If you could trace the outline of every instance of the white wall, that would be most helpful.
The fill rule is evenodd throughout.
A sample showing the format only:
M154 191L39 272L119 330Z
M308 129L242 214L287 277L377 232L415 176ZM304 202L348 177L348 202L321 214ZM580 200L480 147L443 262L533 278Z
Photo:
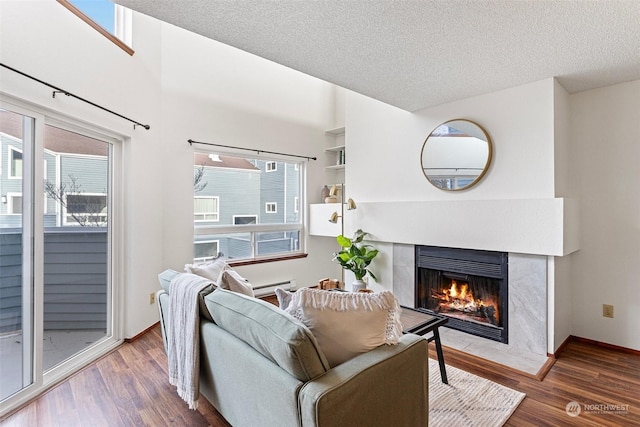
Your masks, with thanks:
M566 197L572 196L569 168L568 94L553 78L529 84L409 113L357 94L347 93L347 144L349 155L346 176L348 195L358 202L359 210L350 212L345 222L350 230L361 227L370 233L386 257L393 259L393 247L384 242L424 244L494 250L523 254L566 255L578 249L577 203L570 199L558 199L559 192ZM476 186L460 192L445 192L434 187L425 178L421 170L420 155L422 146L428 134L442 122L458 118L470 119L482 125L491 137L493 146L493 159L487 174ZM571 285L569 275L571 263L569 257L557 258L550 257L547 281L549 301L546 316L550 325L547 346L550 352L569 335L571 306L569 298ZM393 289L393 266L383 262L373 266L383 279L380 286ZM555 300L563 305L556 319Z
M548 257L548 296L550 300L548 306L549 313L548 320L548 334L551 338L548 343L548 353L554 353L558 348L571 334L571 315L574 308L572 303L571 292L571 270L573 253L563 257ZM566 90L555 80L554 88L554 183L556 196L572 197L576 198L577 192L575 187L576 177L572 172L574 166L571 161L570 142L570 98ZM576 199L576 208L574 214L565 216L564 221L566 231L563 237L565 243L569 235L577 235L579 241L579 204Z
M514 199L525 201L542 200L550 222L556 229L557 216L550 212L554 207L554 79L550 79L530 84L410 113L349 91L346 97L346 117L348 160L346 170L347 196L355 199L361 208L348 213L345 221L348 231L365 226L373 240L401 243L446 244L447 236L454 238L450 245L457 246L467 233L466 224L478 220L478 215L491 215L491 207L495 201L495 217L504 214L504 201ZM492 140L494 156L488 171L482 180L471 189L455 192L445 192L431 185L422 174L420 154L425 138L441 123L455 118L465 118L475 121L485 128ZM528 250L533 254L538 246L532 245L526 233L517 232L515 237L509 232L511 242L498 250L515 252ZM430 221L425 219L430 213L443 210L455 211L455 221L447 222L447 215ZM484 239L476 239L465 247L483 249L481 240L487 241L485 232ZM534 226L538 224L541 215L531 219ZM439 232L428 227L438 223ZM461 225L466 232L458 232ZM393 212L391 219L386 211ZM477 210L481 203L482 213ZM540 205L532 202L536 208Z
M640 267L640 194L638 190L640 179L640 80L626 83L571 95L571 142L573 165L579 179L577 186L581 203L581 250L572 256L572 334L578 336L625 347L640 351L640 308L639 287ZM602 317L602 304L613 304L615 318L611 319Z
M164 196L164 266L180 270L193 258L192 170L194 149L207 149L207 146L189 146L187 139L213 143L318 157L318 161L308 161L307 166L307 183L309 202L319 203L320 190L325 183L323 157L326 137L324 131L333 127L335 91L333 85L170 25L164 24L162 28L162 64L163 106L162 113L164 170L170 171L163 180ZM266 284L295 279L300 286L313 284L335 270L330 257L335 245L329 240L315 237L307 241L309 255L306 259L240 267L236 268L255 285ZM221 150L242 155L256 155L251 151Z
M71 98L59 96L52 100L50 89L4 69L0 69L0 91L118 133L124 138L122 180L124 184L124 252L120 254L123 264L122 272L124 337L134 336L158 321L156 306L148 303L150 293L159 289L157 274L165 268L181 269L191 258L193 249L192 208L192 148L186 143L189 138L200 140L322 157L326 139L325 130L334 127L334 90L332 85L194 35L134 12L133 56L128 55L55 1L13 1L1 0L0 5L0 61L151 126L151 130L133 129L130 123ZM242 274L258 284L295 278L300 286L313 283L336 269L330 260L335 246L331 239L311 238L308 242L308 258L239 268ZM309 162L308 177L309 201L318 203L324 178L322 160Z
M554 197L554 155L553 102L554 80L550 79L410 113L354 93L347 93L346 122L347 129L348 165L346 172L349 196L361 202L390 201L479 200L518 198L533 199ZM480 183L468 190L452 193L437 189L426 180L421 170L420 153L425 139L436 126L443 122L456 118L465 118L475 121L485 128L493 141L494 155L490 168Z
M149 131L140 128L133 130L132 124L72 98L59 95L54 99L49 88L4 69L0 69L1 91L36 105L120 134L124 140L123 153L124 167L119 171L124 187L124 253L118 254L123 266L117 279L124 282L121 298L123 304L124 336L133 336L153 323L157 317L155 306L148 304L150 292L157 288L155 276L162 267L161 237L162 233L162 215L152 213L161 211L162 190L154 184L162 180L162 169L142 166L160 164L163 158L157 144L161 137L159 81L155 72L159 67L159 47L157 43L145 44L143 40L137 45L147 53L131 57L55 1L1 1L0 6L1 62L143 123L152 125ZM160 34L150 26L149 41Z
M424 206L441 201L472 204L497 199L549 199L566 196L563 218L564 257L549 257L548 352L554 352L570 334L633 349L640 349L640 336L635 327L640 321L640 301L637 297L637 278L640 274L640 196L633 190L640 179L640 168L637 161L640 156L640 81L570 95L551 79L423 110L412 114L353 93L347 95L347 143L349 154L346 182L349 194L364 208L395 202L401 207ZM420 170L419 152L425 137L437 124L453 118L468 118L484 125L493 139L495 156L489 172L477 186L463 192L449 193L439 191L426 182ZM365 224L368 231L383 237L382 241L394 241L394 236L421 233L414 226L413 217L428 216L430 212L398 209L395 219L377 215L382 209L371 209L365 214L360 207L347 223L353 229ZM602 303L615 305L615 319L602 318ZM383 277L394 277L383 262L378 273ZM423 239L443 237L434 231ZM393 287L392 283L383 283L383 287ZM393 251L385 244L384 251Z

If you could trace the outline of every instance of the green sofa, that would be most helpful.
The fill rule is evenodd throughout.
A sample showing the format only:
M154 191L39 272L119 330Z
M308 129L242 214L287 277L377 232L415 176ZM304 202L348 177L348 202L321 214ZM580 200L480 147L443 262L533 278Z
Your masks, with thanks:
M311 332L305 325L270 303L221 289L217 289L202 299L213 321L201 314L200 333L200 392L234 427L337 426L345 427L362 426L428 426L428 375L427 342L424 338L410 334L404 335L398 345L383 345L332 368L328 364ZM169 320L168 284L177 272L169 270L158 275L163 289L157 293L163 337L166 349L165 325Z

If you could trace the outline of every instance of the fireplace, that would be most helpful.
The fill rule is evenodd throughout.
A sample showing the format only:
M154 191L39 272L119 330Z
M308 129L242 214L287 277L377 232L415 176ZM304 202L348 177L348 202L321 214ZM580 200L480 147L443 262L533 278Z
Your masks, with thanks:
M508 253L498 252L426 246L416 246L416 262L415 307L430 313L443 315L449 317L448 327L507 344L508 340Z

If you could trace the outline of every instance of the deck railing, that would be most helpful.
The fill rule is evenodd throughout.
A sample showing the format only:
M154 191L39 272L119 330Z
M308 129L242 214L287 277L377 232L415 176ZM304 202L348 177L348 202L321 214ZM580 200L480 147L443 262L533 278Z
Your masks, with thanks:
M44 241L44 329L74 330L83 329L102 329L106 327L107 311L107 258L108 244L106 227L57 227L45 230ZM18 229L0 229L0 334L22 330L23 283L22 262L22 232Z

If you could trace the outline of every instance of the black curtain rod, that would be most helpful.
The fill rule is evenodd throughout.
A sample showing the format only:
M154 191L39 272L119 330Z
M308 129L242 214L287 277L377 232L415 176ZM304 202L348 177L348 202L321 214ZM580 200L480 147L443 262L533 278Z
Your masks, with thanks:
M70 96L107 112L134 123L134 130L136 126L140 126L148 130L150 129L150 125L145 125L122 115L83 98L39 79L2 63L0 63L0 67L1 66L28 78L40 83L53 89L52 97L55 98L56 93L61 93L67 96Z
M258 154L265 153L286 156L290 157L301 158L309 160L317 160L317 157L313 157L284 153L263 150L259 149L255 149L240 147L226 145L196 141L189 138L188 142L190 145L195 144L199 144L213 146L242 150L253 151Z

